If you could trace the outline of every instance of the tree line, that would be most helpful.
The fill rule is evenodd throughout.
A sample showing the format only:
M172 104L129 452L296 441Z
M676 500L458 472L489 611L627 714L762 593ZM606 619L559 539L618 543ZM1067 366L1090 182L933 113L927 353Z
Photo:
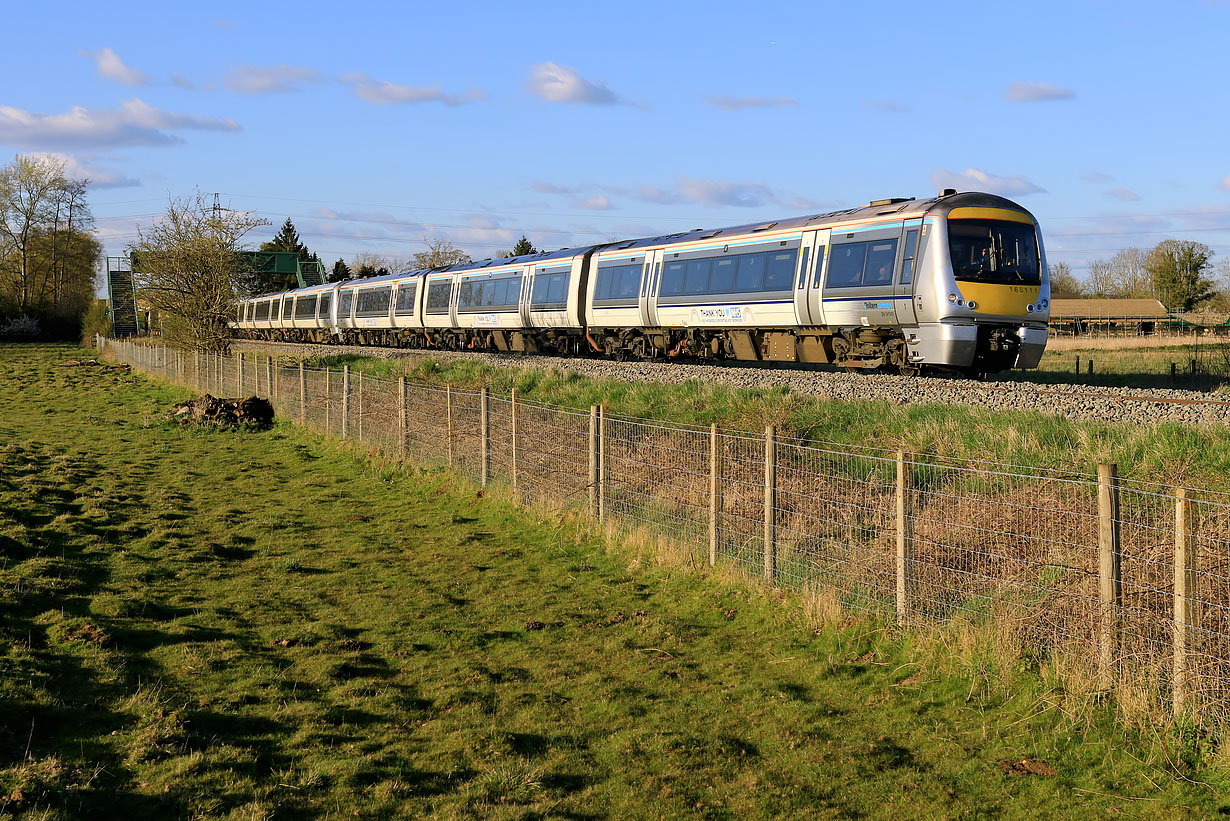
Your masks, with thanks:
M82 318L92 303L102 247L93 234L94 221L87 199L89 181L68 179L63 161L53 157L18 155L0 170L0 337L31 338L35 337L72 338L80 334Z
M1088 276L1082 281L1075 276L1067 263L1058 262L1049 266L1052 298L1148 298L1157 300L1170 310L1182 312L1200 309L1230 312L1230 260L1224 260L1216 269L1213 264L1214 252L1205 244L1193 241L1168 239L1148 250L1133 248L1121 250L1108 259L1095 260L1090 263Z

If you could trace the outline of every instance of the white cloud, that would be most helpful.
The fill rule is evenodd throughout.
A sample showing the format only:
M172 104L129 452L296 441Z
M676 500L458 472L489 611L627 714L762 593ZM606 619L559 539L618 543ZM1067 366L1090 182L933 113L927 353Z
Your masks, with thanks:
M150 78L141 71L127 67L116 53L110 48L105 48L99 51L80 51L79 54L93 58L100 76L126 86L143 86L152 84Z
M581 76L575 69L549 62L531 66L531 75L525 86L530 93L552 102L582 104L608 105L624 102L603 83L590 81Z
M62 153L48 152L28 152L26 156L53 161L62 164L64 175L70 179L79 180L88 180L93 188L114 188L135 186L141 183L118 172L106 169L96 164L96 158L89 155L78 157Z
M352 94L374 104L401 104L427 102L440 102L449 106L456 106L485 98L485 93L476 90L464 95L444 93L438 86L420 87L401 85L383 81L378 81L364 74L358 73L351 73L340 76L339 81L352 87Z
M798 107L798 102L788 97L736 97L725 95L706 95L702 98L711 105L723 110L732 111L750 108L781 107Z
M1217 185L1218 188L1223 191L1230 192L1230 174L1220 181Z
M228 90L248 94L281 93L298 91L302 85L321 82L324 78L320 72L306 67L280 65L276 66L237 66L230 69L225 77L225 84Z
M121 103L120 109L90 109L75 107L63 114L44 115L13 107L0 106L0 143L43 150L92 148L126 145L157 146L184 143L183 138L171 132L186 130L237 132L242 130L240 124L231 119L210 118L163 111L135 98Z
M572 202L572 207L583 210L612 210L613 206L608 197L601 195L592 195Z
M1073 90L1059 87L1048 83L1027 83L1015 82L1010 84L1004 95L1006 100L1018 102L1030 102L1051 101L1072 99L1076 96Z
M171 83L175 86L187 90L195 90L195 85L187 78L180 74L174 74L171 79Z
M1002 177L977 169L968 169L957 174L944 169L939 169L931 174L932 185L937 189L954 188L960 191L979 191L1011 197L1037 193L1046 193L1045 189L1019 175L1008 177Z
M1097 171L1089 171L1081 176L1082 181L1097 184L1107 183L1113 180L1113 176Z
M1123 188L1115 188L1105 192L1106 196L1124 201L1137 201L1141 199L1139 195L1129 189Z
M679 182L680 192L687 200L702 204L741 207L757 207L771 202L775 203L779 201L769 186L763 184L705 180L694 180L684 179Z

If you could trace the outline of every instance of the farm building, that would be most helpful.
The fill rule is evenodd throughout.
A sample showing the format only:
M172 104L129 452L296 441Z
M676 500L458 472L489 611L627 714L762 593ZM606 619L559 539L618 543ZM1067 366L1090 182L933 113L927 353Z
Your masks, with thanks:
M1150 335L1171 324L1171 316L1164 306L1156 299L1110 299L1091 298L1087 299L1055 299L1051 301L1049 326L1052 334L1065 336L1080 335L1119 336Z

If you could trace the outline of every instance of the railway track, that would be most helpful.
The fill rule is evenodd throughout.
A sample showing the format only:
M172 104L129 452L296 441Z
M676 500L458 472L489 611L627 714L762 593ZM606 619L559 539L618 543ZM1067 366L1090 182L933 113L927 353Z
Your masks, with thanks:
M1151 389L1074 385L1042 385L1025 381L976 382L944 377L905 377L893 374L864 373L798 368L769 367L729 363L633 362L509 354L431 351L365 347L261 342L245 340L236 344L241 349L311 356L345 353L388 358L429 359L440 361L477 359L498 367L535 366L567 370L592 378L663 383L682 383L692 381L719 382L737 388L788 388L795 394L823 399L878 399L897 405L922 404L949 404L996 410L1031 411L1075 419L1140 424L1174 423L1223 426L1230 423L1230 400L1201 392L1172 389Z

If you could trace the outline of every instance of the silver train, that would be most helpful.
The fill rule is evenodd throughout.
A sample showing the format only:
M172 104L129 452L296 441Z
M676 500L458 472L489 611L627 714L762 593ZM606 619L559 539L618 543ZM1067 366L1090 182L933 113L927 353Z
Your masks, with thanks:
M618 359L686 358L833 364L850 370L892 368L910 376L929 368L978 375L1011 368L1036 368L1046 344L1050 289L1039 226L1023 207L993 194L944 192L931 200L889 199L842 211L714 230L701 230L335 283L240 300L233 325L238 337L279 341L357 344L415 348L609 356Z

